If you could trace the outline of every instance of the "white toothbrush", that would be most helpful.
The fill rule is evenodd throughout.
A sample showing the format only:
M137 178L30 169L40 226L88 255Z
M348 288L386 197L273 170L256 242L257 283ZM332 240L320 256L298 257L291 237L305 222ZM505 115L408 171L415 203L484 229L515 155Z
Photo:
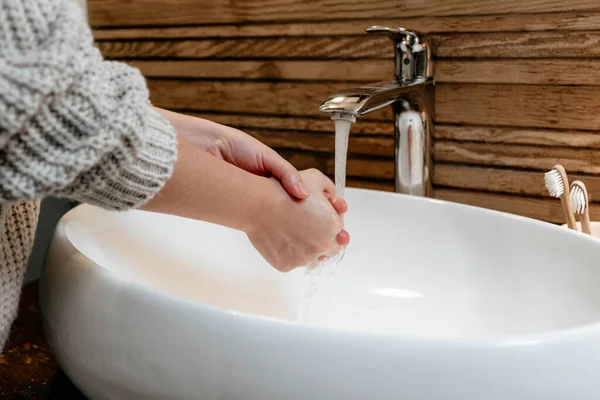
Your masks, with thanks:
M564 213L567 221L567 225L569 229L578 230L573 212L571 208L570 200L569 185L566 173L562 165L556 164L553 169L545 174L545 185L551 197L560 198Z
M585 185L580 181L574 181L571 185L570 199L572 211L577 215L578 215L581 222L582 230L585 234L591 235L591 225L589 216L589 212L588 195Z

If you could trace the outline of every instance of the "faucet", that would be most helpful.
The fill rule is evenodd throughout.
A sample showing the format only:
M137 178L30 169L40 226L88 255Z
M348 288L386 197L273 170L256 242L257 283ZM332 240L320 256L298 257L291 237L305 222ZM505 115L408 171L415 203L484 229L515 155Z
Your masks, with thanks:
M372 26L366 29L367 33L385 35L391 38L394 44L395 64L395 81L375 83L332 94L320 107L320 111L331 113L331 119L342 119L353 122L359 117L391 105L393 110L395 129L395 191L399 193L427 197L431 196L431 184L430 180L431 162L430 152L434 112L434 87L432 53L434 44L431 39L419 33L399 27Z

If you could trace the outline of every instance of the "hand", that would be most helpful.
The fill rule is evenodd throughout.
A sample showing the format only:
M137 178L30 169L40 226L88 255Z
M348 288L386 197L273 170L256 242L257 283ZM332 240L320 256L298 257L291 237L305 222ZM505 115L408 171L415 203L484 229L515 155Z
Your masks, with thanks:
M309 195L305 200L298 200L291 198L276 180L270 180L273 187L268 190L272 193L277 193L264 204L264 208L258 212L255 222L245 231L254 246L269 263L279 271L286 272L300 266L310 267L321 258L335 255L340 249L340 245L348 244L349 236L343 229L343 223L339 214L345 213L345 204L337 201L330 201L335 190L333 183L318 170L308 170L300 173L306 185Z
M307 198L309 194L299 171L273 150L249 135L239 130L207 120L173 112L155 107L155 109L171 122L178 134L197 148L255 175L266 177L276 177L289 195L302 200ZM340 215L347 211L347 204L343 199L337 198L331 181L324 177L329 182L327 196L331 204ZM338 244L345 246L349 243L349 234L345 231L341 231L337 237Z
M256 175L268 177L272 176L278 179L289 195L302 200L307 198L310 192L303 180L303 175L275 151L251 136L239 130L226 126L213 123L219 132L206 151L216 157ZM327 178L321 174L328 182L326 195L334 209L341 215L347 211L347 205L344 199L336 197L334 184ZM343 230L338 237L338 244L345 245L349 244L349 234ZM307 175L313 175L314 171Z
M249 135L239 130L207 120L156 108L165 117L171 122L178 134L199 148L246 171L260 176L277 178L290 195L299 199L305 199L308 195L307 190L297 169L284 159L275 151Z

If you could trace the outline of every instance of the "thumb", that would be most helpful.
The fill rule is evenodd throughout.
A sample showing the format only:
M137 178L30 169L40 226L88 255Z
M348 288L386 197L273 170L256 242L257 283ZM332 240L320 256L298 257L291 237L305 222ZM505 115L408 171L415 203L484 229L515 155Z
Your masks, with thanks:
M268 152L263 158L264 169L281 182L285 190L293 197L303 200L309 196L309 193L298 170L290 163L274 151L273 150Z

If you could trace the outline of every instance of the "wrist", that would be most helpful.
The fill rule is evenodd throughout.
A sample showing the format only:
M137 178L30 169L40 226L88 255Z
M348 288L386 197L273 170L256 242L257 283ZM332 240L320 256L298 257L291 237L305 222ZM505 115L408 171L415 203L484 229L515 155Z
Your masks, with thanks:
M256 179L256 184L252 186L254 195L242 203L247 207L243 224L241 230L248 235L261 230L265 228L264 223L267 218L277 212L281 203L281 194L280 183L271 178L260 177L254 175L252 179Z
M217 140L223 135L220 125L211 121L207 120L154 107L158 112L168 119L174 128L177 134L185 139L201 150L205 151Z

